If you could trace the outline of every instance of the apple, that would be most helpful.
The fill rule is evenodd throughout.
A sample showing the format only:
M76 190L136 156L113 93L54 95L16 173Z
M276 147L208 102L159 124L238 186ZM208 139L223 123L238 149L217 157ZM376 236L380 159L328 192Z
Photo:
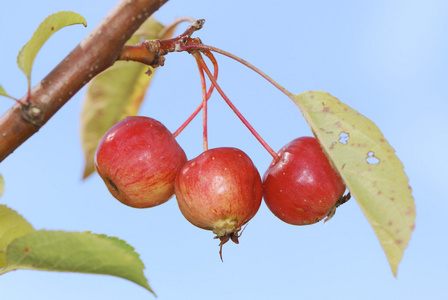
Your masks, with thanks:
M261 205L262 197L262 184L260 175L250 158L241 150L229 147L223 147L208 150L186 163L178 174L175 181L175 193L179 207L184 217L192 224L203 229L212 231L220 241L220 254L222 260L222 245L230 239L238 244L238 233L243 225L253 218Z
M135 208L145 208L157 206L169 200L174 194L174 183L176 175L187 160L186 155L171 133L162 123L149 117L137 116L131 116L125 118L111 128L102 138L97 148L95 156L95 166L98 173L104 181L111 194L122 203Z
M326 155L323 151L318 141L313 137L300 137L292 141L282 148L278 153L279 159L273 161L263 176L263 192L264 200L269 209L280 219L285 222L294 225L306 225L318 222L327 216L331 217L336 207L341 204L349 198L343 196L346 189L345 185L339 174L335 171Z

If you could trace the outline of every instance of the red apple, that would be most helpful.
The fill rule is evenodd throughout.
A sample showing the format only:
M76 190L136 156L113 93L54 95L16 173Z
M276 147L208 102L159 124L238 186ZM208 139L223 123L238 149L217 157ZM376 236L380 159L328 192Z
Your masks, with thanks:
M159 205L169 200L174 194L174 181L178 172L187 160L186 155L169 130L160 122L151 118L138 116L133 116L125 118L110 129L101 140L96 151L95 160L96 168L112 195L122 203L135 208L145 208Z
M302 137L294 140L285 146L278 152L279 160L273 160L263 177L263 190L265 202L270 210L280 219L287 223L295 225L304 225L316 223L334 212L335 207L343 202L338 202L342 197L346 189L344 183L339 175L333 168L329 160L323 151L318 141L313 137Z
M238 244L238 233L242 226L254 217L260 207L262 198L262 182L259 174L251 159L242 151L238 149L225 147L212 149L206 151L197 157L189 161L184 165L176 178L175 185L175 192L179 207L185 218L194 225L200 228L213 231L221 241L220 247L230 239Z

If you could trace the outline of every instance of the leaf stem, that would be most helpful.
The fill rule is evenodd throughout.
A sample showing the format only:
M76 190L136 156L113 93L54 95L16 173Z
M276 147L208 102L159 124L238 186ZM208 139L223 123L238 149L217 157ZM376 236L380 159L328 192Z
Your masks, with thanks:
M14 101L18 104L23 105L21 106L25 105L25 103L21 101L21 100L9 95L5 94L0 94L0 96L3 96L8 98Z

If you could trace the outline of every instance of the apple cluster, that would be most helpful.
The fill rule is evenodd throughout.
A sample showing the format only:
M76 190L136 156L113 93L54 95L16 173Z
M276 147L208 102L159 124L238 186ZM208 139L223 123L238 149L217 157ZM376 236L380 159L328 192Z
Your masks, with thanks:
M199 228L212 231L221 242L220 247L229 240L238 243L240 229L256 215L263 199L273 214L286 223L297 225L306 225L315 223L334 213L335 208L341 200L346 189L342 179L332 166L315 137L301 137L290 142L279 151L262 178L249 156L239 149L228 147L209 149L190 161L171 132L160 122L148 117L132 116L125 118L110 129L99 142L95 157L95 167L112 195L122 203L135 208L145 208L157 206L167 201L175 195L181 212L188 221Z

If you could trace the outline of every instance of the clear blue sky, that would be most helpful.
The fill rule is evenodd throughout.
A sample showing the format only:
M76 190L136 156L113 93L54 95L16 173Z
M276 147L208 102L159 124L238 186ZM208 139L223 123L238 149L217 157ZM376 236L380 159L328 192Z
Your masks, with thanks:
M416 228L395 279L373 231L354 200L342 206L330 222L304 227L287 225L274 217L264 204L241 237L239 245L229 244L224 247L224 264L219 260L217 243L212 233L194 227L183 218L174 199L156 208L141 211L123 206L110 195L97 174L82 182L83 158L79 139L79 118L84 89L76 95L42 129L0 165L0 172L6 180L6 190L0 201L22 214L37 229L86 230L121 237L136 248L147 268L144 272L160 299L448 299L447 218L448 116L448 2L444 1L198 1L172 0L155 14L159 22L168 23L175 17L186 16L206 19L205 27L197 34L203 42L229 51L253 63L295 94L309 90L323 90L329 92L371 119L379 126L405 166L417 207ZM16 66L16 55L45 16L58 11L71 9L87 18L88 27L74 26L56 33L37 56L32 75L34 84L44 77L100 20L114 6L114 1L19 1L2 1L0 12L0 84L12 95L20 97L25 93L26 79ZM222 56L217 56L220 66L220 83L234 103L274 149L278 149L295 137L312 134L295 105L254 73ZM30 271L17 271L0 277L1 299L151 299L151 295L135 284L116 277ZM140 114L158 119L174 132L201 100L200 83L194 60L185 53L168 55L165 66L159 69ZM233 146L243 150L252 158L262 175L270 162L270 156L256 141L216 94L210 102L210 147ZM178 139L190 159L202 152L200 117L180 135ZM14 103L3 97L0 101L0 114Z

